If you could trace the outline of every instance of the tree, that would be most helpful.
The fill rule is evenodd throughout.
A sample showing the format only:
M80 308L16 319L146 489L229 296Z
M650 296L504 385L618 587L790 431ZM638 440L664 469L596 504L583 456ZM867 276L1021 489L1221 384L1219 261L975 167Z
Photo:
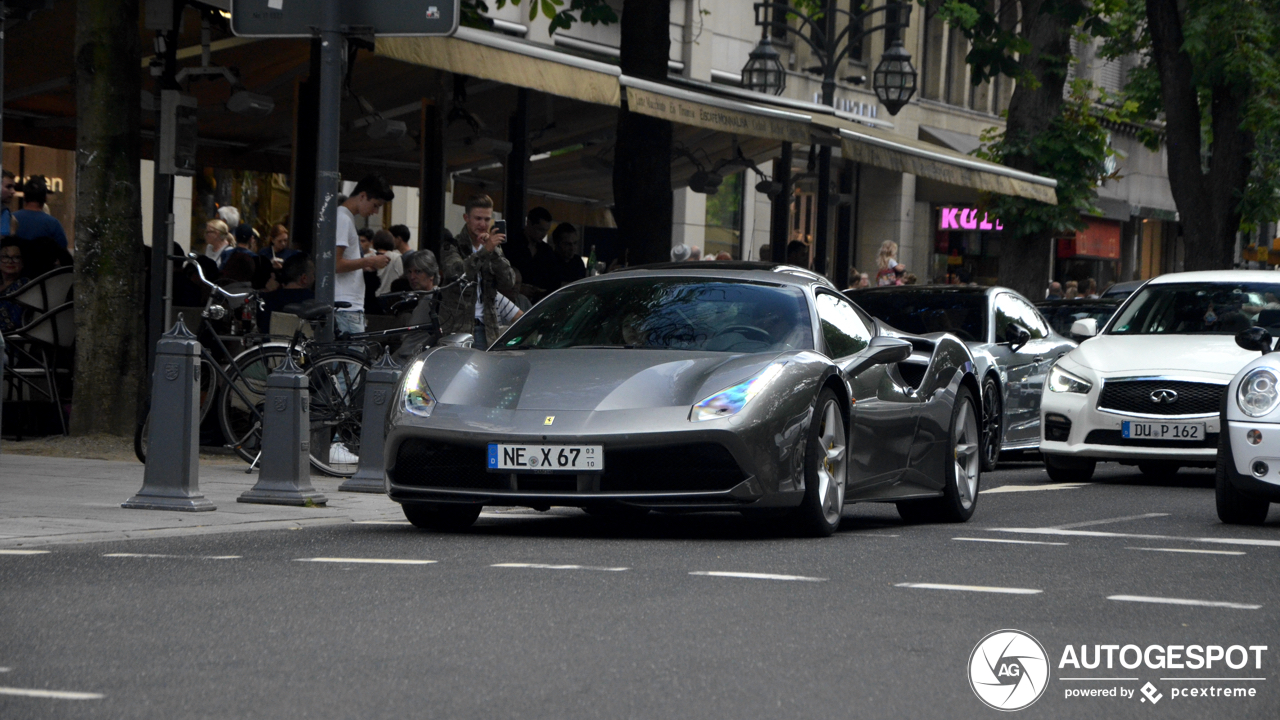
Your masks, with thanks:
M77 117L75 257L76 367L71 429L77 435L97 432L128 434L133 431L139 398L143 396L145 368L144 284L140 195L140 82L139 5L135 0L77 0L76 11L75 53Z
M673 204L671 184L672 131L671 122L628 111L624 108L618 115L613 174L614 214L622 247L627 249L629 263L635 264L668 260L670 255L673 215ZM666 80L670 47L669 28L670 0L625 0L621 19L621 71L625 75L661 82Z
M1057 207L1021 198L994 196L989 201L1005 222L1006 234L1001 246L999 282L1034 298L1047 286L1052 238L1082 225L1078 213L1093 208L1093 186L1102 178L1102 162L1068 162L1066 158L1106 158L1105 132L1088 113L1092 106L1087 85L1074 88L1069 102L1064 93L1071 57L1070 42L1074 33L1104 33L1108 27L1101 14L1106 9L1102 4L1073 0L1022 0L991 6L984 0L945 0L938 11L971 40L972 48L966 57L974 85L1000 74L1016 80L1004 131L987 134L987 157L1019 170L1056 178L1059 182Z
M551 35L561 29L569 29L574 22L587 22L593 25L617 23L618 18L612 7L607 4L607 0L572 0L569 7L565 9L563 0L530 0L528 18L531 23L537 18L539 11L551 21L549 28ZM485 15L490 11L486 0L462 0L460 6L462 24L471 27L486 29L492 28L492 21ZM519 6L522 0L495 0L496 8L501 9L509 2L515 6Z

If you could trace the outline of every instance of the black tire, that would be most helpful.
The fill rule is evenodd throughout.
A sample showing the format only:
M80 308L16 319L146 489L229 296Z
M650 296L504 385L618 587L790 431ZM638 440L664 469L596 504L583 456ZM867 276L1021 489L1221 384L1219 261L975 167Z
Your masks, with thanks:
M136 425L134 439L134 445L135 455L140 462L146 464L150 414L148 411L144 420Z
M426 530L448 532L464 530L474 524L483 506L475 504L410 503L402 504L404 514L411 524L420 529Z
M363 357L346 354L335 354L313 360L306 369L309 382L310 408L310 461L315 470L334 477L349 477L357 471L362 425L365 382L369 365ZM356 460L350 462L336 459L333 449L340 442Z
M218 403L218 420L228 446L240 457L247 462L253 463L261 450L261 416L265 398L267 377L284 362L288 348L276 346L260 346L242 353L232 360L234 368L229 368L232 384L222 389Z
M199 366L199 396L200 408L199 417L195 431L199 433L199 427L215 404L217 398L218 376L211 362L206 358L202 357ZM142 422L135 427L134 444L135 455L140 462L145 463L146 459L149 440L150 398L146 400L148 410Z
M903 520L909 523L931 522L950 523L967 522L975 511L979 492L982 467L982 446L977 413L971 393L966 387L960 387L953 409L950 433L951 443L948 461L945 465L943 493L941 497L897 503L897 509Z
M1096 460L1084 458L1068 458L1055 455L1043 454L1044 460L1048 476L1053 482L1072 483L1082 483L1090 481L1096 469Z
M822 388L814 405L815 413L810 424L804 465L805 491L801 503L788 517L790 529L796 535L806 537L826 537L832 535L839 526L843 509L848 469L848 432L838 395L829 388Z
M982 416L983 428L982 471L989 472L996 470L1002 443L1003 419L1003 410L999 384L994 377L988 377L984 382L982 392Z
M1265 523L1269 511L1270 501L1260 498L1239 491L1232 482L1232 478L1236 474L1233 455L1228 437L1225 419L1220 434L1215 473L1215 495L1217 515L1223 523L1237 525L1261 525Z
M623 521L640 519L650 514L651 509L618 503L614 504L586 506L581 509L587 514L603 520L616 520Z
M1167 478L1176 475L1182 466L1180 463L1169 461L1147 461L1138 463L1138 469L1145 477L1153 479Z

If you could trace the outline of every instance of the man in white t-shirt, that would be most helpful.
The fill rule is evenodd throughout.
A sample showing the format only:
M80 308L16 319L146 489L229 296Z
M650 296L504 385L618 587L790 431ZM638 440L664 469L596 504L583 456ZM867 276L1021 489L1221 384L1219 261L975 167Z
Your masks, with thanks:
M354 222L354 215L368 217L381 211L384 204L394 199L394 193L384 179L377 175L368 175L358 183L348 199L338 207L337 216L335 301L350 303L350 307L338 309L335 313L335 329L341 333L359 333L365 330L364 302L365 286L362 272L366 269L379 270L387 266L389 259L385 255L371 254L362 256L359 239Z

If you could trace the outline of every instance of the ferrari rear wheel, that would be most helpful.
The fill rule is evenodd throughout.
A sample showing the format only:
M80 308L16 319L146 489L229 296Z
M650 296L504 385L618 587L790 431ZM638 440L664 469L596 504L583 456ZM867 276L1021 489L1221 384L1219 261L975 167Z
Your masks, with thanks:
M824 388L819 394L815 407L816 411L810 427L805 460L805 493L800 505L791 515L791 525L796 534L813 537L829 537L839 526L843 509L847 476L847 447L848 437L839 399L831 388Z
M477 504L406 503L401 506L408 521L419 529L450 532L463 530L473 525L481 512L482 506Z
M900 515L906 522L964 522L971 518L974 512L978 495L982 465L981 451L982 446L977 414L971 392L963 386L957 394L951 426L951 451L945 472L946 477L942 497L925 500L906 501L896 504Z
M982 441L982 471L988 472L995 471L1001 449L1003 425L1002 420L1002 404L1000 396L1000 387L995 378L988 377L984 383L982 390L982 420L983 424Z

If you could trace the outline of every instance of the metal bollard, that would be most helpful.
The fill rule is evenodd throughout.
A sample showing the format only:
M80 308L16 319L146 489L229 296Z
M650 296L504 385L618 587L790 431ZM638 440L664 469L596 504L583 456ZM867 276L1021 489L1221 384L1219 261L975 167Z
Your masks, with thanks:
M238 497L238 502L245 503L310 506L325 505L328 499L311 485L309 458L309 381L292 358L288 357L268 378L263 412L262 449L259 476L255 486Z
M389 404L394 400L394 395L400 379L401 369L388 352L367 372L365 382L359 461L357 472L349 479L340 485L339 492L387 493L385 480L384 444Z
M201 345L185 325L180 317L171 330L165 333L158 342L152 388L147 459L142 490L123 504L123 508L193 511L213 511L217 507L199 492L199 378Z

